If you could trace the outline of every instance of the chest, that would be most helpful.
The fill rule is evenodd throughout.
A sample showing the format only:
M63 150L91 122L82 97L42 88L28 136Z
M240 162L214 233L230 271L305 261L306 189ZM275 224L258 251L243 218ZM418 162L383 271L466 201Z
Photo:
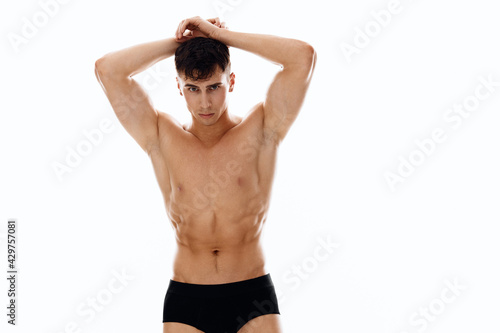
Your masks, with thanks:
M200 202L213 204L218 203L244 201L259 192L259 163L260 149L256 141L237 133L217 144L208 148L189 138L185 139L182 144L170 149L167 155L170 189L170 198L177 202Z

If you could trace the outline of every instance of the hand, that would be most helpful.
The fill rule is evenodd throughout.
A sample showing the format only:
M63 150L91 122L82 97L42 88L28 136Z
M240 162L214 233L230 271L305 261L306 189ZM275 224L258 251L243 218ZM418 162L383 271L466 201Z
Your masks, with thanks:
M179 25L176 31L175 36L177 42L183 42L196 37L200 37L211 38L216 39L218 29L228 29L224 22L220 22L218 17L206 20L205 20L198 16L183 20Z

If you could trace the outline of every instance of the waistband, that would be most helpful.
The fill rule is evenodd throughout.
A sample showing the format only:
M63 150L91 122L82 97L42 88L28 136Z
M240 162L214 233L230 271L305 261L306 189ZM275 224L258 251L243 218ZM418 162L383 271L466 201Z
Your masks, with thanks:
M173 293L193 297L225 297L265 288L275 288L271 278L270 273L259 277L246 280L220 284L195 284L176 281L170 279L169 285L166 293Z

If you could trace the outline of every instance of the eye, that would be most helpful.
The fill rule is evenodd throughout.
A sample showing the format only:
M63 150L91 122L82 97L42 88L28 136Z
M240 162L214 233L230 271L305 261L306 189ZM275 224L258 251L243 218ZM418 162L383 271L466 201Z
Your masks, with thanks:
M193 87L188 87L188 91L193 92L197 91L197 88ZM193 89L195 90L192 90Z
M217 90L219 87L219 85L215 86L211 86L211 90Z

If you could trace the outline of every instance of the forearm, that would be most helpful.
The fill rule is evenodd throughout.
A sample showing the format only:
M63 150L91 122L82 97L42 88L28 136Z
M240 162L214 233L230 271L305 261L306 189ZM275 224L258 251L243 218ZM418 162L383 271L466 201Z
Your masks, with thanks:
M96 67L99 66L100 70L112 75L128 76L132 76L145 70L157 62L174 55L177 48L181 43L175 41L175 38L167 38L161 40L139 44L120 50L108 53L96 61Z
M258 55L276 64L282 65L285 68L292 65L297 64L301 65L305 62L309 62L313 58L314 50L308 43L296 39L292 39L271 35L237 32L225 29L217 29L212 37L218 40L229 46L241 49Z

